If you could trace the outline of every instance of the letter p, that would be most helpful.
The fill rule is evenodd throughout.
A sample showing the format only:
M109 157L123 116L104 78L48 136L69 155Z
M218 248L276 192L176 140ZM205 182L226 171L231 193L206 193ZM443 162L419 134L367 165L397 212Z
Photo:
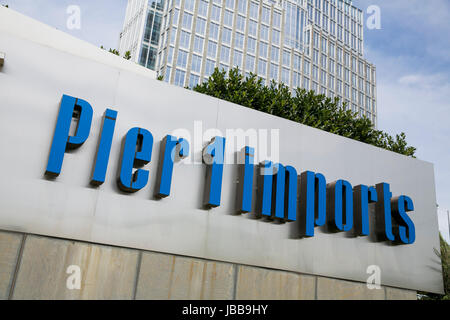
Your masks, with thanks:
M65 152L70 149L75 149L81 146L85 142L89 135L92 121L93 111L91 105L87 102L83 100L69 96L63 95L61 102L60 109L55 130L47 166L45 174L49 176L56 177L60 174ZM77 122L76 130L74 136L69 136L71 124L73 117Z

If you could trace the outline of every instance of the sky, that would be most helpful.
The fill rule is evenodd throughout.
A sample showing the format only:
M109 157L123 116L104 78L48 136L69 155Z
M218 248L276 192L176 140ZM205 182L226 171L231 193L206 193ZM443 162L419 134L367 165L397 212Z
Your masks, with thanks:
M450 0L354 0L353 4L364 11L366 20L372 15L367 13L367 7L374 5L379 6L381 29L364 28L365 58L377 66L378 128L392 134L406 132L408 143L417 148L417 158L434 163L439 223L444 237L449 241L447 210L450 210L450 49ZM10 8L98 46L102 45L107 48L117 48L128 0L0 0L1 4L8 4ZM80 6L81 29L68 29L67 22L70 15L66 11L70 5Z

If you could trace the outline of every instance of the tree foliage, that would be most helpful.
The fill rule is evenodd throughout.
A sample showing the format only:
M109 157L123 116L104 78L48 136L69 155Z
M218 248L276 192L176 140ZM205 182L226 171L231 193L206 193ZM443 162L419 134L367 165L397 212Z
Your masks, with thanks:
M109 51L111 53L115 55L120 56L120 54L118 50L110 48Z
M441 259L442 264L442 268L444 288L444 295L435 294L431 293L419 292L419 300L450 300L450 272L449 268L450 262L450 247L448 243L444 239L441 234L439 234L440 238L440 252L435 250L436 255Z
M338 98L332 99L314 92L298 88L292 93L287 86L282 83L278 84L273 81L265 86L262 79L253 74L245 78L236 67L228 72L220 71L216 68L208 80L193 88L194 91L212 96L250 108L304 124L319 129L379 147L408 156L414 157L416 149L407 144L404 132L394 137L382 131L375 129L368 117L357 118L355 113L345 108L345 104L340 108Z

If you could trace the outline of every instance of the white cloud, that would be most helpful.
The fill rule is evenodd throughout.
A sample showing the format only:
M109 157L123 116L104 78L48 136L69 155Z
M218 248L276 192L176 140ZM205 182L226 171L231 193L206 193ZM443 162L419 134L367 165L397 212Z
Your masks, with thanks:
M392 134L401 132L405 132L409 143L417 148L417 157L424 160L434 163L436 184L437 201L440 206L450 208L450 127L449 123L450 117L450 84L448 75L437 73L414 73L415 66L413 65L399 63L396 57L382 56L382 53L376 53L377 58L378 82L378 106L379 128Z
M426 90L434 90L441 91L445 94L449 86L448 80L446 75L441 73L427 74L419 73L421 74L409 74L402 76L398 79L398 84L404 86L409 87L413 87L417 89Z

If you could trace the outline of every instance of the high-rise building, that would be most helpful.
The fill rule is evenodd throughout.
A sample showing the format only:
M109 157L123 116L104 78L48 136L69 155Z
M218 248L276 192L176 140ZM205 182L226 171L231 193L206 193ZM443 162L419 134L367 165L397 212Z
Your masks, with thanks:
M246 74L255 73L267 83L271 80L282 82L291 88L300 87L322 93L330 97L338 97L360 116L367 116L376 126L377 120L376 97L376 67L364 59L363 12L352 5L351 0L163 0L129 0L123 32L120 37L119 52L130 51L134 60L138 63L157 72L165 81L181 86L192 87L208 78L215 67L226 70L236 66Z

